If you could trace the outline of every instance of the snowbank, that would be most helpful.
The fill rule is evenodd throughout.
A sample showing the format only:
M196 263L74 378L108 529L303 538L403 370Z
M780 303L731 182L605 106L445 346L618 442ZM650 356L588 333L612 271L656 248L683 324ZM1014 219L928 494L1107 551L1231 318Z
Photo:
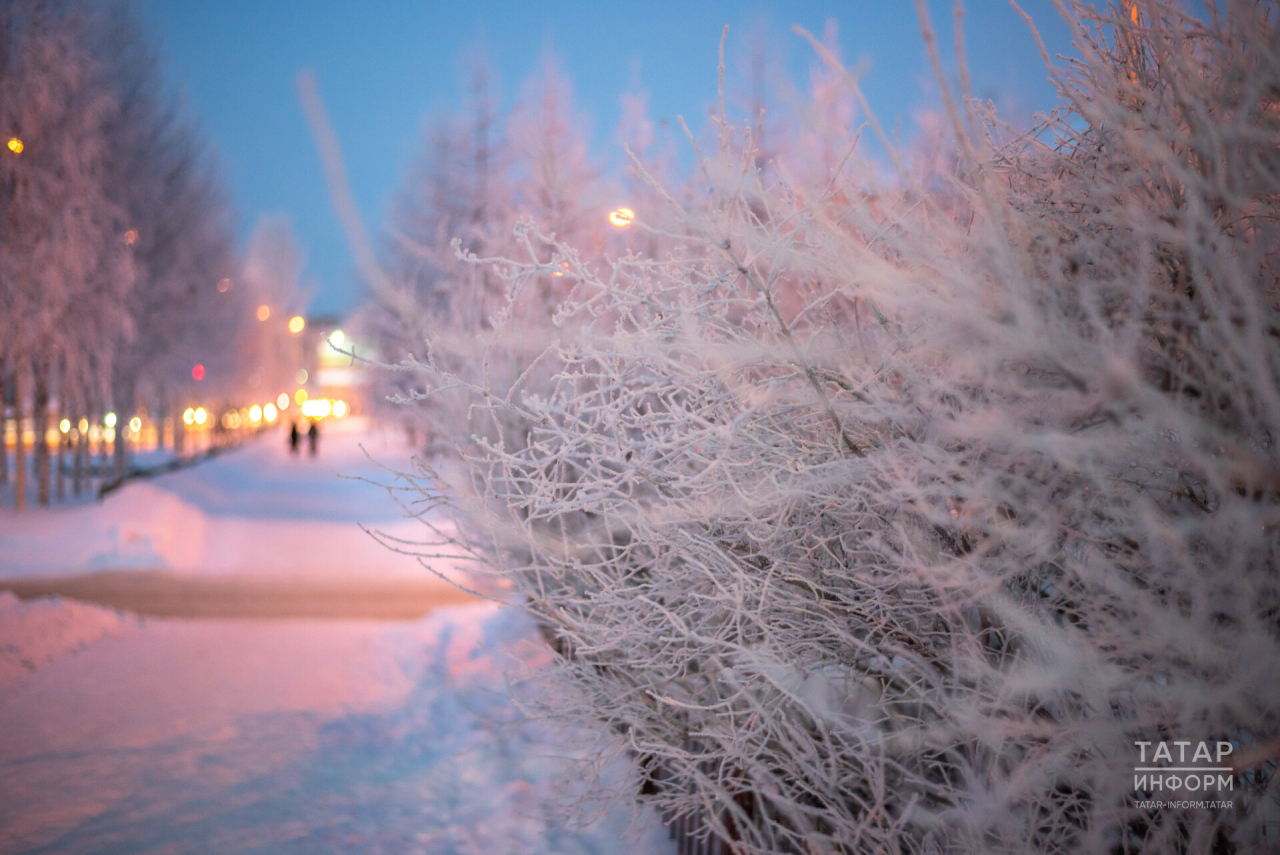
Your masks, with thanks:
M24 602L9 592L0 591L0 690L39 667L68 652L81 649L99 638L124 632L134 627L137 621L123 613L56 597L40 598Z

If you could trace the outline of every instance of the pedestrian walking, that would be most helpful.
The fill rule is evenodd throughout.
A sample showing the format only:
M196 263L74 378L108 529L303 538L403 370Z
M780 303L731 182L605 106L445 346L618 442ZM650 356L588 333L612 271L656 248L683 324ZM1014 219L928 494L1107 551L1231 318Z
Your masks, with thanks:
M298 452L299 442L300 436L297 423L295 420L291 425L289 440L291 454L297 454Z
M309 447L309 455L313 457L317 454L318 426L316 421L312 421L307 432Z

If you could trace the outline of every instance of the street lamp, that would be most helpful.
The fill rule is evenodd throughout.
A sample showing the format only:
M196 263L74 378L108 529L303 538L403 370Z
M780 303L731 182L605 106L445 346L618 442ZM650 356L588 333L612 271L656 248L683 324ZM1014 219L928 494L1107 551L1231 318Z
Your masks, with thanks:
M11 137L7 142L8 149L15 154L19 154L23 151L24 147L23 141L16 137Z

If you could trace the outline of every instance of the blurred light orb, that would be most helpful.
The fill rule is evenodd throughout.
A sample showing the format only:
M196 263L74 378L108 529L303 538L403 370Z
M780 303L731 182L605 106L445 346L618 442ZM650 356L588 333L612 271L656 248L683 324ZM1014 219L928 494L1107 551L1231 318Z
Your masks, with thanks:
M59 425L59 429L61 433L66 434L70 432L71 428L71 423L69 419L64 418L60 421Z
M265 304L259 306L257 310L257 317L259 321L266 321L270 317L271 309Z
M221 422L224 428L231 429L235 429L239 427L241 420L239 413L234 410L230 410L223 415Z
M18 138L12 137L7 141L7 146L10 151L16 154L20 154L24 148L24 143Z
M201 381L205 375L205 367L201 364L196 364L192 370L192 376L194 380Z
M274 404L268 403L262 410L262 414L267 422L274 422L278 415L278 410Z
M257 405L253 405L249 410L249 420L254 423L258 423L262 420L263 412L262 408Z
M103 422L108 428L114 428L117 422L117 417L114 412L110 412L105 415Z
M334 402L332 410L334 416L339 418L345 416L348 410L347 405L344 401L340 400Z
M197 425L204 425L208 418L208 414L204 407L198 407L194 413L194 420Z
M78 428L81 434L86 433L89 429L89 424L86 418L79 419Z
M116 435L115 429L112 427L108 427L103 431L102 436L103 440L107 442L114 442Z
M330 343L335 347L341 347L345 340L345 335L342 330L335 330L330 337Z
M135 433L140 432L143 423L139 417L135 416L129 421L129 429Z
M224 278L218 281L217 289L221 293L226 293L230 288L233 281L229 278Z
M624 227L628 226L634 221L635 215L632 209L625 207L621 207L611 212L608 217L611 224L618 227Z
M195 419L195 410L192 408L187 408L183 414L183 420L185 424L190 425L194 423Z
M314 399L306 401L302 405L302 411L305 416L316 420L321 419L329 415L332 410L332 404L326 399Z
M291 333L299 333L305 328L305 320L300 316L295 316L289 320L288 327Z
M281 392L276 400L276 405L279 410L285 410L289 407L290 398L286 392Z
M135 229L128 229L124 235L124 242L128 245L133 245L138 240L138 231Z
M295 394L294 397L295 402L302 406L308 399L308 394L305 389L298 389Z
M303 384L307 382L309 374L305 369L299 369L295 375L295 381L299 384Z

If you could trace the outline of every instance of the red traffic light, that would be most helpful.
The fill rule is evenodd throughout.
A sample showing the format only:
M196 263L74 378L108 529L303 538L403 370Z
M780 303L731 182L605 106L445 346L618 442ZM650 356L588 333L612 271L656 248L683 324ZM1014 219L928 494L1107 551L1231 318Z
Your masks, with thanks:
M192 370L192 375L194 380L198 381L202 380L205 374L205 367L201 364L196 364Z

